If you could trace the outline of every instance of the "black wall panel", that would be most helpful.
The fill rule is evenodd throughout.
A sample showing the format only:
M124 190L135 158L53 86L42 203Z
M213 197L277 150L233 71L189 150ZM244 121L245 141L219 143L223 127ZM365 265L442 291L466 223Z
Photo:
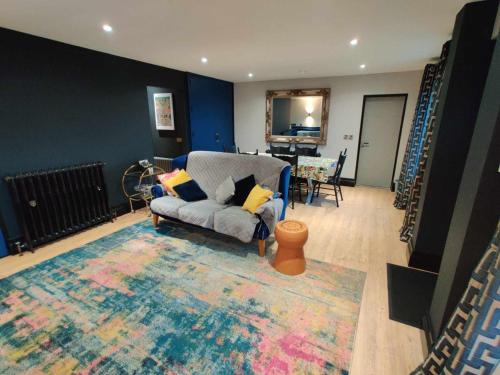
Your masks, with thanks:
M497 41L484 92L461 183L446 243L438 278L430 311L430 317L435 337L439 334L450 317L466 288L472 272L482 257L492 237L499 219L500 209L500 175L498 171L500 158L500 45Z
M434 131L415 224L414 236L409 240L412 250L409 265L415 267L437 272L440 264L461 179L477 117L494 45L491 37L498 4L497 0L467 3L457 16L444 75L442 89L439 97L440 101L436 117L436 127Z

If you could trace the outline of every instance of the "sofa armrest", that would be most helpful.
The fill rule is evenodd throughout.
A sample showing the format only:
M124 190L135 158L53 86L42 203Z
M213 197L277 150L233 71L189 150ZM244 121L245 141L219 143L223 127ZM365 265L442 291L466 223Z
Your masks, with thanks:
M268 238L270 234L270 233L269 229L265 223L259 215L256 216L259 218L259 223L256 225L253 238L259 239L260 240L264 240Z
M159 198L167 194L162 184L156 184L151 187L151 194L153 199Z
M175 169L186 169L188 156L189 155L185 154L174 158L172 162L172 168Z
M256 210L256 214L266 225L271 233L273 233L276 224L281 218L282 213L284 206L284 201L281 199L273 199L268 201L262 205Z

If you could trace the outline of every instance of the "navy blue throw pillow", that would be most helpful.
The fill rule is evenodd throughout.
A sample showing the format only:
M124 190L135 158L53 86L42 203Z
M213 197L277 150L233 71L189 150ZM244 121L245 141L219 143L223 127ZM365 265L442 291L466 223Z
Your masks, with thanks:
M173 188L180 198L188 202L192 202L207 199L207 195L205 193L193 179L184 183L177 185Z
M239 181L235 182L235 193L233 199L234 204L238 206L243 206L243 205L251 191L255 186L256 184L254 175L253 174L247 177L246 177Z

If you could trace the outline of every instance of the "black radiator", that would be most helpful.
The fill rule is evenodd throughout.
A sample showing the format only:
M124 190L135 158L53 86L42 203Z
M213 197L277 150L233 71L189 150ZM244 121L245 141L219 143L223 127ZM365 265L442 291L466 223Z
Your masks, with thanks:
M40 171L5 177L23 233L25 242L29 249L45 243L106 221L112 220L103 173L103 163L97 162L95 163L87 164L46 171Z

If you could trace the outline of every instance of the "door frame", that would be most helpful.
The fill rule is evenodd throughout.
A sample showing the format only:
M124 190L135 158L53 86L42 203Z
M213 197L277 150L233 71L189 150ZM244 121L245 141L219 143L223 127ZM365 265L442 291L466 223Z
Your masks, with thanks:
M394 178L397 162L402 131L406 110L407 101L408 97L408 93L396 93L392 94L376 94L364 95L363 98L361 118L359 130L359 136L357 150L356 166L355 168L354 185L358 184L357 183L357 179L359 159L360 152L363 127L364 114L366 99L370 98L383 97L404 97L404 102L397 143L392 175L391 177L390 186L391 191L394 191Z

